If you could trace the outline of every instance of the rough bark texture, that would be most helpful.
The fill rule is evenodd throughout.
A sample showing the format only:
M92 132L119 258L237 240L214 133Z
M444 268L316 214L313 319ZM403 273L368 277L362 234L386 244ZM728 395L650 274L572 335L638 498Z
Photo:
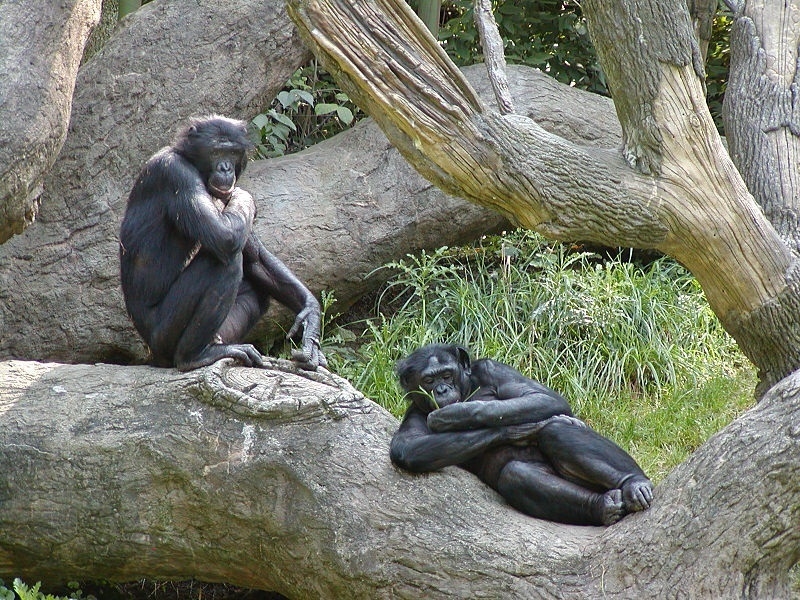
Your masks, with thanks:
M800 110L798 64L800 41L800 2L777 2L763 0L746 2L736 16L731 34L731 72L725 95L724 123L731 157L762 209L795 254L800 254L800 133Z
M486 108L404 3L393 0L289 0L290 11L304 39L355 100L373 116L396 147L426 177L444 189L501 212L516 223L553 237L659 249L679 259L698 278L715 313L760 371L763 390L800 366L800 342L796 327L780 327L800 320L795 284L795 258L755 202L721 142L705 104L698 50L685 2L673 0L588 1L581 6L591 20L598 54L605 68L622 123L625 161L617 150L589 149L545 132L536 122L514 115L502 116ZM768 331L773 344L765 345L760 331Z
M336 376L296 373L287 362L269 361L269 370L245 369L225 361L189 374L149 367L79 366L11 361L0 366L0 577L21 576L30 580L170 578L192 577L278 591L290 598L671 598L788 597L787 574L800 544L799 478L800 373L786 380L751 411L709 441L657 488L654 507L607 529L558 525L529 518L507 507L499 497L467 473L454 468L416 477L391 466L387 447L398 422Z
M0 113L4 117L0 126L0 244L32 223L39 207L43 178L55 160L67 135L75 81L83 48L91 29L99 21L101 0L71 0L43 3L37 0L4 0L0 6Z
M131 119L124 104L118 113L112 104L104 113L109 123L96 121L92 98L82 96L80 84L75 119L88 121L67 139L68 163L51 176L52 188L61 190L63 201L56 197L43 210L42 218L29 230L0 247L0 356L78 362L142 360L146 353L124 310L118 278L118 230L128 189L144 159L170 135L156 136L147 119L113 127L116 120ZM275 160L251 162L242 185L255 196L260 208L255 230L317 294L323 288L334 291L342 309L382 282L388 273L367 275L390 260L418 250L472 239L507 222L494 211L450 197L419 176L397 153L374 123L366 122L332 140L298 154ZM530 68L510 67L507 74L520 113L532 115L554 133L588 146L612 146L619 143L620 129L609 100L564 86ZM142 138L137 144L116 140L113 150L102 150L88 141L126 132ZM482 66L469 68L469 78L486 98L492 94ZM255 332L258 337L279 335L272 319L285 326L284 314L275 311ZM98 93L109 94L121 85L116 74L109 73L91 87ZM140 75L141 94L149 94L162 84ZM133 21L118 36L147 36ZM83 69L88 69L109 52L108 48ZM126 94L127 86L112 93ZM200 109L194 103L187 114ZM175 124L161 124L172 131Z

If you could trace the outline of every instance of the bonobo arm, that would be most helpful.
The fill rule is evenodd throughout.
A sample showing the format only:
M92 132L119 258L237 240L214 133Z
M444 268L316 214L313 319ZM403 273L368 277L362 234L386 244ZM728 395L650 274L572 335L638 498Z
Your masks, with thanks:
M169 196L164 198L164 204L170 221L187 239L198 242L205 250L210 252L222 262L227 263L242 250L249 235L255 215L255 204L250 194L239 188L235 188L226 204L214 199L208 192L204 183L195 169L183 158L174 153L170 159L175 168L164 172L169 173L170 181L161 186L168 191ZM169 157L165 157L165 165L169 162Z
M572 416L571 409L548 394L534 392L524 394L514 398L493 400L475 400L453 404L431 412L427 420L428 425L432 431L438 432L467 430L515 425L527 423L536 423L557 415Z
M408 410L398 430L392 438L390 452L391 461L401 468L414 472L424 472L433 471L447 466L458 465L483 453L488 449L507 442L505 431L501 428L445 433L432 433L426 423L426 415L412 405Z
M431 412L428 418L428 426L435 432L463 430L513 425L538 422L556 415L572 416L572 412L568 403L561 395L538 382L526 377L511 367L487 358L473 362L471 380L475 392L464 402L453 404Z
M244 275L259 292L268 295L294 312L296 317L293 325L287 334L287 338L291 338L302 329L302 340L300 353L293 352L293 358L302 364L311 368L328 365L326 360L320 349L321 308L315 297L281 260L268 251L255 234L251 233L243 250Z

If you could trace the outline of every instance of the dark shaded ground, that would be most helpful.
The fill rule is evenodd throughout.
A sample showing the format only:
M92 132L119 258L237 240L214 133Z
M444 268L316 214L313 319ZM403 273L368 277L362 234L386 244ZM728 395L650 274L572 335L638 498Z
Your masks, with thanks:
M79 586L85 598L91 594L99 600L289 600L278 593L244 589L224 584L213 584L200 582L192 580L179 582L161 582L146 580L122 584L83 583Z

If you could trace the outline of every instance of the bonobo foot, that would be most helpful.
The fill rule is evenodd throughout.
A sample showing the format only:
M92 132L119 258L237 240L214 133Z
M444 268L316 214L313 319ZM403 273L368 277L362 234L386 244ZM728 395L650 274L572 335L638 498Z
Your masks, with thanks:
M628 512L634 512L644 510L650 507L653 497L653 490L652 483L647 479L634 477L623 483L622 488L623 501Z
M597 501L597 509L599 512L599 519L602 524L607 526L616 523L627 514L623 500L623 495L621 489L613 489L606 492L599 497Z
M190 360L186 361L176 360L176 368L181 371L187 371L210 365L224 358L233 358L247 367L264 367L262 355L252 344L211 344L204 349L199 355Z

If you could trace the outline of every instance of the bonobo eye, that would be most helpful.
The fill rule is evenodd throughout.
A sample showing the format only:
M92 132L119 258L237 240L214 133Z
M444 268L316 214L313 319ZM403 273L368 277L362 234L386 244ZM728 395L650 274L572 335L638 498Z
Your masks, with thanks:
M442 374L441 377L443 380L448 382L452 381L453 376L452 372L448 371Z
M426 385L431 385L434 381L434 377L430 375L427 375L422 378L422 382Z

